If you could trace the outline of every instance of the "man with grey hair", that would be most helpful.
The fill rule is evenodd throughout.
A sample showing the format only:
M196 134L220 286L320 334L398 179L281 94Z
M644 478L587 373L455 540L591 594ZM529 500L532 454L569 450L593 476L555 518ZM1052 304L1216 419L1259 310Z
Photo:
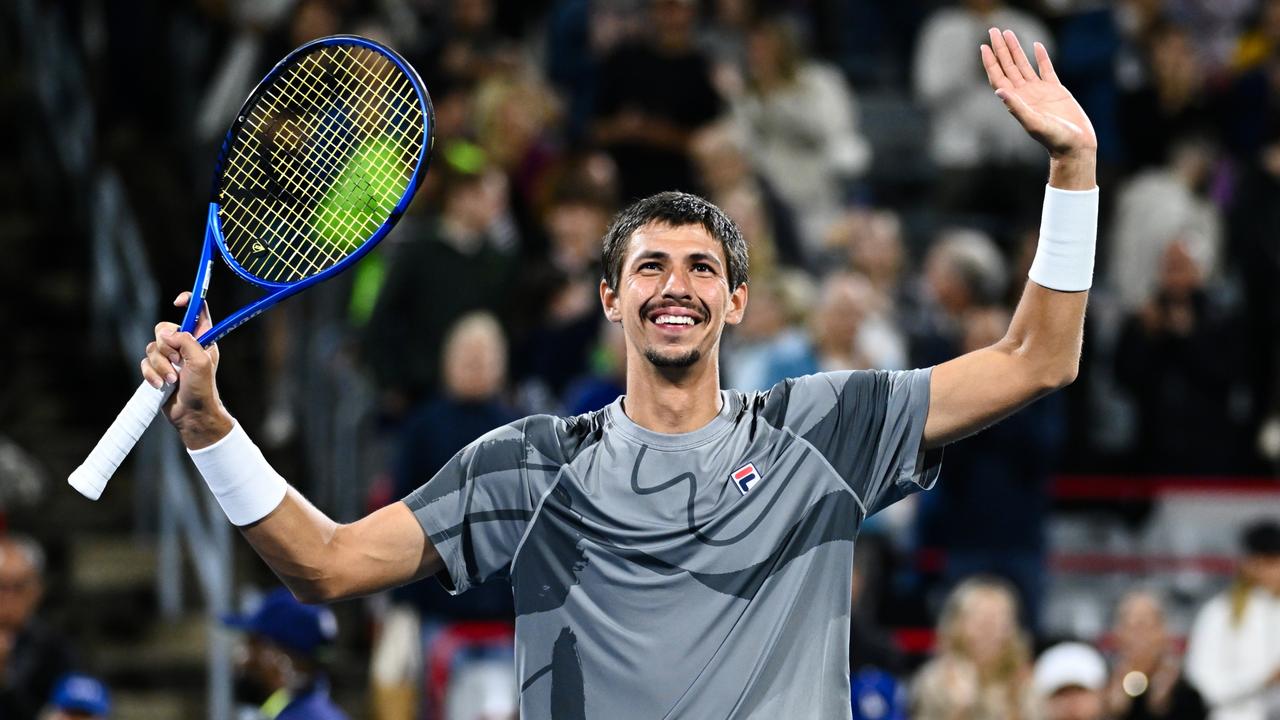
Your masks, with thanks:
M35 617L43 592L44 553L39 545L29 537L18 535L0 536L0 718L7 720L34 720L50 694L57 679L73 668L73 655L67 642Z

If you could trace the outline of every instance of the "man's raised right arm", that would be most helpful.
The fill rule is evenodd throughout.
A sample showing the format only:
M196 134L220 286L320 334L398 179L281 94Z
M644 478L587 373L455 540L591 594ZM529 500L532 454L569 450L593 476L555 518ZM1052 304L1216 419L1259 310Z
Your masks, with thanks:
M412 512L403 502L394 503L350 524L338 524L316 508L271 469L219 400L215 379L218 356L216 345L205 350L191 334L177 332L177 325L161 323L142 363L143 378L155 386L180 377L179 387L164 409L223 508L265 562L301 601L323 602L372 593L440 572L444 564ZM212 326L205 308L196 329L196 336ZM190 294L182 293L174 304L184 307Z

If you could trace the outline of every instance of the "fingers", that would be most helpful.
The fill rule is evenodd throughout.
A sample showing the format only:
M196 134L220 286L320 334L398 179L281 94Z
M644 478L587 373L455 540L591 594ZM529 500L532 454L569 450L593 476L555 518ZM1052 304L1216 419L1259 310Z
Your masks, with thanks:
M1016 36L1012 31L1007 30L1002 34L1009 48L1014 62L1024 79L1028 81L1039 78L1029 61Z
M1040 42L1035 42L1033 48L1042 80L1053 82L1059 82L1057 75L1046 49Z
M992 88L996 90L1005 87L1012 87L1012 84L1005 75L991 48L987 45L980 45L980 52L981 58L988 77L989 82Z
M1015 89L1026 83L1026 79L1018 68L1012 57L1004 36L998 29L993 27L989 29L991 47L1004 74Z
M154 387L158 388L165 383L176 383L178 378L176 367L180 360L180 353L169 347L158 329L157 334L157 340L149 343L146 349L146 354L141 363L142 373L145 380Z
M184 291L176 297L173 304L177 307L181 308L186 307L189 302L192 295L191 291Z

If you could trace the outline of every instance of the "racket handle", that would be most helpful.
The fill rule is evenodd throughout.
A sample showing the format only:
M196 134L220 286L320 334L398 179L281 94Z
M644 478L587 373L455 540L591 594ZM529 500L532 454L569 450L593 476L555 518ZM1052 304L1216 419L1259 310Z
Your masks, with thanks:
M159 390L144 381L82 464L68 478L69 484L88 499L98 500L110 479L152 421L163 404L172 394L177 386L166 384Z

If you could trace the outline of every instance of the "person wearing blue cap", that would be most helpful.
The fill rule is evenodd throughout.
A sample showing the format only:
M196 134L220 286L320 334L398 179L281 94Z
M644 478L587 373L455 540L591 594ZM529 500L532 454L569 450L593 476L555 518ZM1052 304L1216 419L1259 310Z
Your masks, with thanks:
M64 676L58 680L42 720L105 720L110 716L111 705L107 688L103 682L91 676L73 673Z
M327 607L306 605L297 601L289 591L281 588L267 595L255 612L245 615L223 617L224 624L247 633L246 643L236 667L236 699L240 702L258 706L258 716L263 720L348 720L348 716L330 700L328 682L320 656L336 638L337 624L333 614Z

